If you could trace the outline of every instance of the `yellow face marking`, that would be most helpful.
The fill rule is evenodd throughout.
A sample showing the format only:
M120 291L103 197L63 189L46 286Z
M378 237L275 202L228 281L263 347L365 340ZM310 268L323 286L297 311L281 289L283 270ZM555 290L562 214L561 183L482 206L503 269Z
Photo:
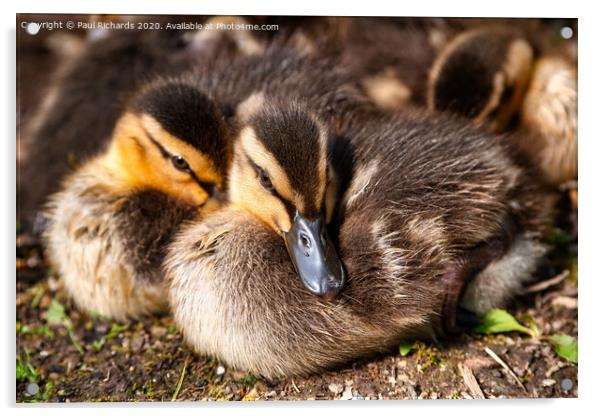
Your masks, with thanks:
M238 208L249 212L265 223L277 233L288 232L291 227L291 220L282 201L261 186L257 177L257 173L254 168L249 164L243 151L240 147L236 147L234 154L234 161L230 172L229 199L232 205Z
M148 115L139 116L127 112L118 122L114 131L111 145L105 159L105 164L123 185L122 191L133 189L155 189L194 205L202 205L208 200L209 194L194 179L190 174L176 169L173 165L170 158L165 158L150 136L172 155L179 155L184 158L200 180L221 186L222 180L217 173L211 160L193 147L165 131L155 119Z
M290 201L301 211L305 211L305 206L303 198L292 187L285 171L277 160L270 151L266 149L264 145L258 140L255 133L251 127L247 127L243 129L238 142L247 156L258 166L265 170L269 174L272 184L281 196Z
M282 198L289 202L301 213L306 212L306 201L298 191L293 188L286 172L274 156L258 139L255 132L251 127L247 126L242 131L234 146L234 159L230 173L229 198L233 205L250 212L267 224L278 233L289 232L291 225L291 219ZM330 181L327 157L327 135L324 128L320 128L320 156L317 167L312 166L307 169L319 169L319 182L315 197L310 203L319 211L327 198L327 221L331 218L334 209L336 196L336 181L332 183L333 187L332 192L329 186ZM262 186L258 177L257 167L264 170L268 175L275 191L281 198Z
M266 171L270 177L272 184L277 193L300 209L303 209L303 200L293 189L284 170L270 152L259 142L252 128L246 126L234 146L234 158L230 175L229 198L232 204L250 212L268 225L277 233L288 232L291 227L291 220L284 204L279 198L263 187L258 179L258 175L253 163Z

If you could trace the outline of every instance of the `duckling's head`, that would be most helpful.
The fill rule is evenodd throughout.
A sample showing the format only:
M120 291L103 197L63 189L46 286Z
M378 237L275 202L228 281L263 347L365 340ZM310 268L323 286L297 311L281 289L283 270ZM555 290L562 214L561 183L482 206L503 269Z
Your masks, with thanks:
M328 300L334 298L344 284L344 271L334 245L327 232L326 226L333 214L334 206L335 184L330 174L328 158L328 135L326 127L299 103L289 101L283 102L256 93L239 106L237 114L241 120L241 127L233 145L233 161L229 176L229 198L232 204L252 213L283 238L292 261L306 288Z
M224 186L229 151L227 131L223 114L213 101L194 85L181 81L164 81L146 88L133 101L128 109L118 122L114 131L109 153L108 161L110 168L126 189L152 188L194 205L203 205L214 192L220 190Z
M520 32L503 27L485 27L467 31L460 34L446 46L432 66L428 82L427 103L430 110L449 111L473 119L476 123L489 125L495 131L500 131L508 125L518 110L526 88L530 74L533 60L533 49Z

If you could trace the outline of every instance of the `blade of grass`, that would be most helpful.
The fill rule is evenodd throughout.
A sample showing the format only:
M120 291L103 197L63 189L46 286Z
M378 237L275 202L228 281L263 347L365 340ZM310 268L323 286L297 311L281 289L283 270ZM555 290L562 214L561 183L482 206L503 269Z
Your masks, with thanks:
M72 325L67 325L67 331L70 339L72 343L75 347L78 352L83 355L84 351L76 335L73 330Z
M32 300L31 305L30 305L32 309L36 309L38 307L41 300L46 291L44 287L43 286L39 286L33 299Z
M172 397L171 402L175 402L182 386L185 375L186 369L189 361L190 355L188 355L184 363L180 377L175 391Z

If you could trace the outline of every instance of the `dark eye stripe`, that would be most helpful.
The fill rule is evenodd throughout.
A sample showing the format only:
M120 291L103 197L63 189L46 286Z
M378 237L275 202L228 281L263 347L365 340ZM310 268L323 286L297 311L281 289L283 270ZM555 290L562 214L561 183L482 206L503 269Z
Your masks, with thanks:
M267 189L270 193L279 199L284 204L286 209L291 219L294 215L296 209L292 202L288 200L278 193L278 192L273 185L270 189ZM254 169L258 175L259 175L262 170L264 170L251 159L246 152L243 152L244 156Z
M163 157L167 159L172 157L171 153L166 150L154 137L148 130L144 129L145 134L147 135L150 140L158 149L162 155Z
M198 185L211 195L215 192L216 186L214 183L201 180L189 166L189 170L184 172L187 173L193 178ZM154 145L158 148L162 155L166 159L172 159L174 155L173 155L166 149L145 129L144 130L148 137Z
M213 183L202 180L197 176L195 172L191 170L189 173L192 177L197 183L202 188L211 196L214 194L217 188L215 184Z

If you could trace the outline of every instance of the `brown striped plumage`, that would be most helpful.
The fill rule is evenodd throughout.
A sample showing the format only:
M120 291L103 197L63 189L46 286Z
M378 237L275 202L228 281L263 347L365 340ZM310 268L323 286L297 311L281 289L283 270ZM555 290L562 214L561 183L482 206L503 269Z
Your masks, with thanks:
M388 350L403 338L420 335L428 337L452 326L458 302L480 314L487 307L503 305L530 276L546 249L541 240L550 213L552 198L527 175L528 170L516 161L506 141L447 117L407 117L395 119L384 117L372 119L354 119L340 143L353 160L334 231L348 278L338 298L329 303L307 291L297 277L280 236L234 204L184 227L170 246L165 265L170 285L170 299L175 319L190 344L200 353L213 355L235 367L269 376L287 376L313 373L375 352ZM304 146L293 147L303 161ZM346 160L331 160L335 167Z

